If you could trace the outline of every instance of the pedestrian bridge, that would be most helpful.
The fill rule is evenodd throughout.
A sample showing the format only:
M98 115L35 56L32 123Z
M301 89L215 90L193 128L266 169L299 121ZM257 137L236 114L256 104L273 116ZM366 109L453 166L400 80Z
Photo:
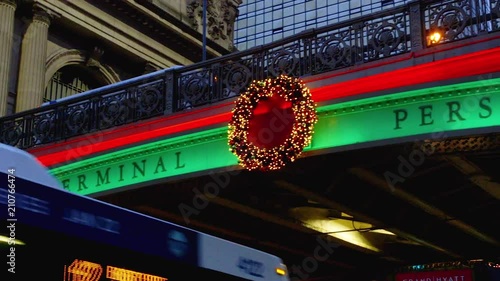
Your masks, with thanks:
M432 139L498 130L500 116L499 77L500 66L499 3L493 2L485 15L466 9L453 1L436 1L425 4L417 3L338 24L308 31L274 43L188 66L168 69L93 90L74 97L63 99L32 110L2 118L0 122L0 141L23 148L38 156L41 162L50 167L68 187L87 195L130 185L233 166L237 168L237 159L229 152L227 142L227 126L236 97L252 82L283 74L303 79L318 106L319 121L315 127L311 145L305 149L305 156L413 140ZM106 181L100 182L100 175L106 175ZM439 34L440 39L434 39L434 31Z
M245 185L245 181L257 180L240 169L237 157L229 151L227 130L236 99L253 82L283 74L302 79L316 101L318 118L310 144L298 160L279 173L261 174L263 180L271 174L270 182L296 196L306 197L317 203L324 199L306 188L296 189L307 180L328 187L340 164L333 157L338 154L347 163L365 166L389 159L394 160L368 171L343 167L350 174L379 187L386 185L393 189L408 183L407 190L413 190L408 180L417 175L416 167L433 176L415 185L436 186L437 175L430 172L443 168L443 157L450 166L457 167L458 174L441 173L453 191L476 171L481 171L488 180L482 186L493 185L492 160L476 161L482 170L463 159L455 159L464 152L485 153L497 159L500 140L500 1L485 2L490 6L475 6L466 1L418 1L408 5L298 34L276 42L192 65L167 69L94 90L0 119L0 141L30 151L61 180L65 188L77 193L103 198L124 205L130 204L117 194L142 187L153 187L154 191L138 195L148 199L128 206L154 215L174 220L180 218L171 214L183 209L164 210L157 197L167 196L159 188L179 190L184 182L191 186L214 182L220 187ZM372 209L359 211L359 216L375 225L394 225L399 236L444 255L443 259L466 258L477 249L485 249L484 256L498 248L498 241L488 235L495 231L487 226L480 231L460 229L468 248L461 253L444 238L429 238L426 231L413 229L409 223L389 219L382 214L368 216ZM269 217L277 212L260 213L266 208L253 212L240 195L214 198L212 202L302 233L307 231L292 223ZM432 218L443 214L408 197L406 193L396 201L383 201L399 210L410 202ZM387 260L409 262L414 260L410 253L387 253ZM307 251L283 242L293 252L298 263ZM270 118L285 123L294 118L279 111ZM492 198L500 198L492 189L477 187L476 192L483 192ZM341 209L343 205L330 200L321 204L332 209ZM189 199L196 195L190 187L179 200ZM348 270L347 259L335 262L335 266ZM436 227L449 235L455 234L441 228L449 223L440 220ZM352 207L350 201L343 207L355 214L360 207ZM422 163L437 154L440 161ZM166 200L174 207L183 202ZM201 208L190 208L191 216ZM289 202L281 196L278 202ZM255 197L261 200L270 194ZM425 221L424 216L412 219ZM461 182L452 182L459 176Z

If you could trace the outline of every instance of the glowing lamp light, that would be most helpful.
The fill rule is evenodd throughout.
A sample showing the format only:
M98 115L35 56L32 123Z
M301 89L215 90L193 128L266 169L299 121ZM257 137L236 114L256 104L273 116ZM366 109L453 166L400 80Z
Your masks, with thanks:
M433 30L428 37L428 45L434 45L440 43L440 40L441 42L443 35L441 34L443 33L438 30Z

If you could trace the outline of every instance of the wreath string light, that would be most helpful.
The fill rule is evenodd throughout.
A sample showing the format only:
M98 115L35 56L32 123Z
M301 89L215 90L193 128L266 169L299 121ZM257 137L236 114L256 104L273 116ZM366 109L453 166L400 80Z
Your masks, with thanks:
M236 101L232 113L232 118L228 126L228 142L231 152L237 156L240 164L248 170L260 170L264 171L277 170L294 161L300 156L304 148L311 143L313 128L318 119L316 113L316 105L312 99L310 91L300 79L282 75L275 78L270 78L260 81L253 81L247 89ZM282 142L271 147L262 146L251 139L250 130L256 107L264 102L277 98L283 100L282 104L288 104L293 114L290 131L286 131ZM271 121L277 123L283 117L279 116ZM274 124L272 128L279 128L284 127ZM275 106L271 110L284 110Z

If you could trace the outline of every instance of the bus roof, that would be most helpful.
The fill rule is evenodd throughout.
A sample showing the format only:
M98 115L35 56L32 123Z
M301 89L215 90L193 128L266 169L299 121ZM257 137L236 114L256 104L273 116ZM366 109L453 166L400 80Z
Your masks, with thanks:
M1 171L5 173L11 168L14 176L21 178L40 184L63 189L61 184L54 176L50 174L49 170L39 162L37 158L31 154L25 151L15 147L0 143L0 160L1 158L0 167Z

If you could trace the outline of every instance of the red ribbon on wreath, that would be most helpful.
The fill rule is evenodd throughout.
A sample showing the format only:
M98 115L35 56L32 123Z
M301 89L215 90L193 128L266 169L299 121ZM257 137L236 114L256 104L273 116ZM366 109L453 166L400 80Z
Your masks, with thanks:
M253 81L244 93L236 100L236 104L232 111L232 118L228 126L228 142L231 152L237 156L241 165L250 171L258 169L264 171L277 170L294 161L299 157L305 147L310 144L314 126L317 121L316 105L312 99L310 91L300 79L282 75L281 76L260 81Z

